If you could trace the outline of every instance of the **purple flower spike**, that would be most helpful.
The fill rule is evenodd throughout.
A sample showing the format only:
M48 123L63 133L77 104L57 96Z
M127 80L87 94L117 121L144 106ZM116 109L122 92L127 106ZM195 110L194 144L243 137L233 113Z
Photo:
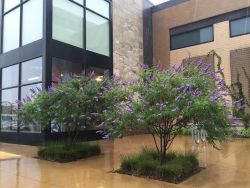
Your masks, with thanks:
M205 60L204 59L200 59L202 60L198 61L198 65L199 67L203 67L205 63Z
M209 65L205 68L203 69L204 73L208 73L210 68L211 68L212 65L211 64Z
M194 96L198 97L202 95L201 91L198 89L197 88L194 92Z
M171 111L175 112L179 112L180 111L179 107L177 107Z
M19 100L16 100L16 104L20 106L23 105L23 102Z
M110 137L109 134L106 135L101 138L106 141L109 141Z
M101 124L96 127L98 128L103 128L105 124L103 121Z
M144 69L148 69L149 67L149 65L145 64L141 64L141 68Z
M53 92L54 94L55 90L54 86L50 86L48 89L48 92L52 94Z
M240 121L240 119L236 117L233 117L232 120L232 125L239 125Z

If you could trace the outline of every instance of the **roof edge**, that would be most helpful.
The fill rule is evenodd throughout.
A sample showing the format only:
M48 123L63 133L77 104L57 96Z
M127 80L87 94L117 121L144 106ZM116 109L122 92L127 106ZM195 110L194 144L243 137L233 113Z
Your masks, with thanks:
M152 8L152 12L154 13L168 8L172 7L185 2L189 1L191 0L172 0L165 2L161 4L157 5Z

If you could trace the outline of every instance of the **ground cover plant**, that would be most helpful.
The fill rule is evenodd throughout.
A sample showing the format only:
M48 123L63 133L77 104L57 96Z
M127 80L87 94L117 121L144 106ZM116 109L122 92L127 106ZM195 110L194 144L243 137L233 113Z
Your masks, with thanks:
M78 143L71 145L73 144L66 144L62 142L51 142L39 147L38 153L38 157L41 159L65 163L63 162L70 162L76 160L93 156L98 155L101 153L101 149L99 145L98 144Z
M191 153L183 154L179 154L171 152L167 154L166 159L162 165L160 162L161 155L158 152L153 150L143 149L139 154L128 156L124 156L122 160L121 167L117 172L137 176L142 176L165 181L169 182L178 183L189 177L195 173L199 172L201 170L199 167L199 163L195 154Z

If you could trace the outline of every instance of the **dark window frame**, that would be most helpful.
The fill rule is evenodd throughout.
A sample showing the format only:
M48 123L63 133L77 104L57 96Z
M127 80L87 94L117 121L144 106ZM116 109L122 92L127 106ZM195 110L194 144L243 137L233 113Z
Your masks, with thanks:
M44 78L42 78L42 81L35 82L24 84L22 84L22 63L33 60L38 58L42 58L42 66L44 69L44 57L40 56L39 57L33 58L26 61L21 62L8 66L1 68L0 73L0 81L1 79L0 86L0 99L1 103L0 110L0 116L2 113L2 100L1 102L2 96L2 91L17 88L18 90L18 100L21 101L22 99L21 95L21 91L22 87L33 85L40 84L44 85L44 81L43 83ZM18 84L14 86L2 88L2 75L3 69L11 67L18 65L19 69L18 72L19 70ZM18 120L18 126L17 133L21 132L20 131L20 123ZM0 123L0 131L1 133L2 122L1 120ZM40 134L42 132L33 132L36 134ZM3 132L7 132L9 131L5 131ZM19 105L18 108L20 107ZM43 69L42 71L44 71ZM13 132L15 132L14 130Z
M20 0L20 3L14 7L9 10L5 12L4 11L4 0L2 0L2 3L0 3L2 7L0 7L1 8L0 17L1 17L0 20L1 25L0 32L0 50L0 54L7 53L10 51L4 52L3 51L3 40L4 20L4 16L10 13L18 8L20 8L20 18L19 23L20 21L19 36L19 44L18 48L22 47L23 46L22 42L23 26L23 5L32 0ZM42 38L27 44L25 45L28 45L32 43L36 42L44 38L42 37ZM44 10L45 8L43 5L43 14L44 14ZM46 26L43 24L43 28ZM42 17L43 19L44 20L44 15ZM16 50L14 49L13 49L9 51ZM44 0L40 0L42 1ZM41 35L43 36L45 35ZM43 30L44 32L44 29Z
M214 25L212 25L214 24L210 25L199 28L194 29L186 32L182 32L177 34L173 34L172 36L170 33L170 51L172 51L185 48L189 47L196 46L209 43L214 42ZM212 40L210 41L203 42L195 44L189 45L187 45L183 47L173 48L172 43L172 37L179 36L184 34L193 32L199 30L204 29L207 28L212 28Z
M86 0L83 0L83 5L74 1L75 0L66 0L68 1L83 8L83 28L84 26L83 30L84 34L83 32L83 48L82 48L75 46L73 47L75 47L88 51L86 48L87 46L86 41L87 37L86 22L87 24L86 16L86 12L88 11L108 21L109 29L109 55L106 57L112 58L112 54L113 48L111 47L113 42L111 38L112 38L113 34L112 33L112 1L110 0L102 0L108 3L109 7L109 17L106 17L91 9L86 6ZM73 45L54 39L51 35L52 40L53 40L64 43L68 45L69 45L74 46ZM53 19L51 22L52 32L53 32ZM52 3L52 19L53 17L53 1ZM99 54L100 55L106 56L107 55ZM54 34L52 33L51 33L52 36ZM95 53L97 52L92 52Z
M229 20L229 28L230 38L238 37L241 36L250 34L250 31L248 32L236 35L232 35L232 22L239 20L245 19L249 18L250 20L250 14L249 16L245 16L238 18ZM249 24L250 26L250 21Z

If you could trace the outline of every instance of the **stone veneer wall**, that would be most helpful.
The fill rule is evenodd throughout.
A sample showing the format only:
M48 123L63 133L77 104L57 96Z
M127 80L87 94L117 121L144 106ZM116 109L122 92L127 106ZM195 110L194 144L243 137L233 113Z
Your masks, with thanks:
M141 63L143 63L143 0L113 0L113 54L114 70L114 74L119 76L124 79L128 79L135 78L135 74L132 73L131 70L132 69L138 70Z

